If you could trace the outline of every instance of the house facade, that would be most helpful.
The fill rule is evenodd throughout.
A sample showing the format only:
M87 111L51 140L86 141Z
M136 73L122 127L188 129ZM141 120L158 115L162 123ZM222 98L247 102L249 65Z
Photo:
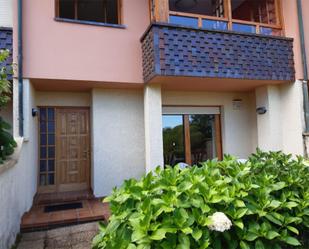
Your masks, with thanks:
M95 196L100 197L110 194L113 187L118 186L127 178L137 178L159 166L181 164L197 164L202 161L215 158L222 159L224 154L232 154L244 160L259 147L263 150L279 150L296 155L305 155L306 127L304 101L309 94L304 91L306 83L298 7L296 0L262 0L258 1L240 0L99 0L93 1L71 0L29 1L13 0L13 59L18 66L14 79L12 118L14 136L22 138L19 157L19 174L23 179L19 186L25 204L19 213L25 212L36 193L56 193L85 190L92 190ZM309 32L304 32L304 39L309 53ZM302 0L302 13L309 9L308 1ZM308 30L308 16L304 16L304 30Z

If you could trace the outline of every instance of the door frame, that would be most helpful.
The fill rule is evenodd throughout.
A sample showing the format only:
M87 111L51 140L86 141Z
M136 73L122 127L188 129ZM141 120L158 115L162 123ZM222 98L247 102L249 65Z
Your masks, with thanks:
M55 112L54 123L55 121L55 177L55 184L53 185L40 186L40 115L39 113L37 122L38 126L37 132L38 136L38 140L37 138L38 146L37 173L37 193L41 194L48 193L61 193L58 189L57 181L59 177L57 175L57 166L56 159L57 157L56 142L57 118L56 117L57 113L56 109L72 109L87 110L89 115L88 114L89 136L89 158L88 177L87 182L88 186L88 190L92 190L92 180L91 182L92 176L92 136L91 129L92 131L91 118L91 111L90 113L91 108L88 106L60 106L44 105L40 105L36 108L40 109L41 108L54 108Z

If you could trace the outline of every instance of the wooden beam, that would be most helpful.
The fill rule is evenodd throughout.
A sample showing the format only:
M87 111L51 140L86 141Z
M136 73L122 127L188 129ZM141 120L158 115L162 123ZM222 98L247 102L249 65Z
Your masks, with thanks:
M169 20L169 1L167 0L154 0L155 2L155 18L154 18L156 22L168 22Z
M189 115L184 115L183 119L184 123L184 132L185 150L185 160L187 164L192 165L191 152L191 145L190 134L190 130Z
M216 154L218 159L221 160L223 159L222 146L221 126L221 116L220 114L216 114L215 117L215 136L216 142L215 140L216 148Z

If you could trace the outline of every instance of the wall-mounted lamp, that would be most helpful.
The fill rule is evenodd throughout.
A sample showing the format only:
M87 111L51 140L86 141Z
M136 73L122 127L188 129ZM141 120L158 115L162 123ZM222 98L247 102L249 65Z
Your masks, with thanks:
M266 107L259 107L256 109L256 113L260 115L262 115L266 113L267 111Z
M38 116L39 112L39 109L37 108L32 108L32 117L34 117Z

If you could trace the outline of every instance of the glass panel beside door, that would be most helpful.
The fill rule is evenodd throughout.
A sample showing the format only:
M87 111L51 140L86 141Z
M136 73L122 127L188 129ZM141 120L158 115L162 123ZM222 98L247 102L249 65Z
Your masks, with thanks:
M167 165L173 166L179 163L185 163L191 165L195 165L210 159L218 158L221 159L221 145L220 122L220 114L163 114L163 140L164 164Z

